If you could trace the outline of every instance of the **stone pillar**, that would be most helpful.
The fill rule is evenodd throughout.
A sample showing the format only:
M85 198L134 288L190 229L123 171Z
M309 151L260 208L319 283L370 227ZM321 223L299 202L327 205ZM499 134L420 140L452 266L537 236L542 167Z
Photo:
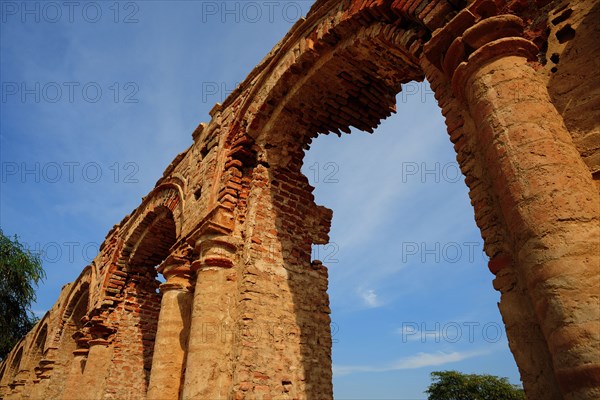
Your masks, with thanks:
M65 399L88 399L92 400L104 398L106 388L105 384L112 358L112 348L110 342L104 339L94 339L89 341L89 350L83 373L78 385L71 393L77 393L72 397L65 397Z
M161 305L155 342L149 386L147 400L174 399L179 399L183 378L188 340L193 295L190 280L190 266L188 260L172 257L168 257L157 270L166 277L166 283L160 285L160 290L162 294Z
M523 385L529 398L562 399L555 377L552 360L526 288L516 277L517 273L513 260L508 254L512 254L508 230L497 199L493 192L489 171L481 166L486 164L486 157L479 151L478 136L472 120L464 108L463 104L457 100L453 93L448 77L428 61L426 57L421 57L421 64L445 117L449 135L457 154L457 158L469 189L469 196L474 207L475 219L485 243L484 250L490 258L489 268L496 277L493 282L493 287L501 293L501 299L498 305L505 327L509 345L518 366ZM474 17L467 9L462 11L458 19L470 16L473 23ZM453 36L460 36L455 32Z
M67 381L63 395L63 399L76 399L80 396L81 390L80 386L87 361L89 350L88 348L80 348L73 351L73 356Z
M598 298L600 294L598 243L600 239L600 199L588 169L582 160L560 115L552 103L543 80L528 62L536 60L538 50L534 44L522 38L523 22L513 15L501 15L480 20L452 42L443 61L443 68L451 78L455 95L464 102L477 130L479 150L485 155L487 169L493 182L493 191L499 203L510 237L511 255L519 282L526 289L552 358L556 380L565 399L600 399L600 308ZM498 263L495 273L499 274L508 263Z
M201 257L192 263L192 272L196 277L186 369L183 399L229 399L232 389L234 363L234 337L236 316L237 294L236 274L234 270L236 247L229 236L213 233L203 233L195 241L195 248Z
M496 275L493 284L494 288L501 293L501 299L498 305L505 327L509 345L519 369L522 381L528 398L543 398L549 400L561 400L562 396L554 372L552 357L549 351L546 340L542 332L526 286L522 279L518 279L518 269L511 257L500 254L490 260L489 266Z

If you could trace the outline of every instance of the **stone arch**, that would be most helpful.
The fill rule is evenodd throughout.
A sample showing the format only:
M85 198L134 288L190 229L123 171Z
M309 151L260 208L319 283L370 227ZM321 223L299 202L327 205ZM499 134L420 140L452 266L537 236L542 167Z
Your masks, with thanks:
M87 267L77 280L71 287L58 321L58 328L53 337L48 338L48 346L61 349L60 352L48 356L50 362L42 366L38 373L43 383L35 392L48 398L61 398L70 385L71 370L75 368L83 372L84 363L77 365L76 352L83 348L86 352L88 346L84 331L88 318L90 295L90 286L91 268ZM52 377L52 384L49 383L48 377Z
M40 378L46 370L47 363L43 361L45 355L46 355L48 339L49 327L48 319L49 313L45 313L47 314L38 322L36 330L33 333L33 335L27 346L26 365L27 363L27 376L23 379L27 379L28 385L25 386L22 395L25 397L31 397L33 398L40 397L38 392L41 380Z
M251 89L242 101L231 134L231 139L241 130L253 135L256 129L260 130L260 123L269 118L276 107L281 107L276 98L283 98L290 88L303 79L304 73L317 64L322 64L335 50L348 43L369 42L373 51L384 49L390 52L383 55L380 51L376 58L380 59L390 57L393 63L398 55L402 58L398 66L407 69L412 67L421 80L424 74L420 71L419 58L423 44L431 35L432 30L454 16L461 7L448 4L439 4L446 10L442 17L430 7L426 10L417 10L404 2L363 1L359 2L346 1L336 2L323 2L317 7L313 8L305 20L299 21L286 36L282 42L248 76L246 83L252 83ZM370 129L368 118L359 118L350 121L360 124L359 129ZM413 74L402 74L394 80L393 85L398 85L400 80L410 81ZM229 106L234 100L238 100L239 88L225 102L223 107ZM382 47L371 40L376 37L392 45ZM378 63L367 60L363 64L372 66ZM359 65L363 60L355 60L354 64ZM433 14L437 14L437 18L427 18ZM389 115L384 107L383 116ZM376 91L369 96L377 96ZM329 89L326 85L320 89Z
M136 228L134 232L125 243L121 252L122 259L126 259L126 271L131 271L141 265L146 266L151 264L156 265L165 258L163 255L168 254L170 248L175 242L177 237L175 220L171 210L166 207L161 205L148 212ZM159 240L162 238L166 240Z
M164 190L169 187L171 187L179 192L180 197L182 206L183 206L185 202L185 198L184 194L187 189L188 183L188 179L180 173L174 172L167 178L163 181L165 182L161 181L158 187L162 188L159 190Z
M18 395L18 389L21 385L19 381L19 374L23 361L24 349L23 340L18 345L18 350L14 352L13 356L8 360L6 370L6 375L3 380L8 387L10 391L6 394L10 397L12 395Z
M139 262L142 253L135 253L148 235L152 236L150 229L155 233L160 234L160 230L164 228L171 238L170 232L174 232L175 238L179 238L182 228L182 222L184 214L183 199L183 189L179 184L171 182L163 182L145 197L142 204L127 221L121 229L120 243L116 260L110 267L104 277L100 288L103 296L110 301L119 301L124 286L123 278L127 276L127 270L132 265L132 261ZM153 224L161 224L166 221L173 224L173 229L169 226L158 227ZM163 254L165 251L163 242L157 252ZM148 255L151 259L157 256Z
M181 232L184 213L184 187L180 185L185 183L180 179L174 177L154 188L144 199L142 204L139 209L141 211L138 218L132 218L132 233L125 242L134 239L133 232L137 231L137 228L144 218L155 209L162 207L166 208L172 213L172 217L175 224L176 235L179 236Z
M39 323L39 327L30 345L29 351L30 357L30 363L35 369L36 375L39 370L39 363L44 356L47 349L48 333L48 312Z
M160 283L157 279L157 266L171 254L172 248L176 243L181 230L182 204L182 190L178 185L171 183L163 183L146 198L137 217L132 218L123 238L118 260L106 280L105 289L106 293L115 303L115 309L106 322L118 327L112 339L114 343L113 364L108 376L107 384L126 396L141 397L145 396L149 380L161 298L158 289Z
M370 132L395 111L396 96L404 83L424 80L424 74L420 62L423 44L431 37L431 31L417 18L402 8L406 5L372 1L357 3L345 1L340 3L327 2L311 12L302 24L297 24L278 47L251 73L245 82L253 82L248 94L243 98L227 136L228 158L226 176L235 176L258 164L269 167L278 163L286 169L292 159L301 162L288 166L298 172L303 158L299 154L310 147L310 142L321 133L350 133L350 127ZM294 183L300 182L301 190L308 189L304 178L293 178ZM457 13L453 7L446 15L446 19ZM228 106L228 100L236 98L235 93L225 101L224 107ZM237 204L235 199L227 200Z
M330 210L316 205L308 179L301 172L305 151L319 133L350 133L350 126L370 132L395 110L396 96L404 82L423 81L424 75L419 62L421 39L428 37L427 29L394 13L388 7L383 15L375 16L371 12L378 8L354 10L341 7L307 17L304 27L292 31L279 50L281 54L263 69L265 76L254 78L263 85L257 84L242 106L228 138L230 148L227 167L238 170L230 176L245 176L253 181L247 204L247 220L256 222L244 227L247 240L242 258L253 261L260 271L246 270L247 275L274 276L261 283L261 291L266 290L271 296L289 299L279 319L260 322L278 328L273 336L286 335L291 352L282 356L274 349L265 350L261 357L269 359L291 358L286 362L303 367L301 373L291 372L281 381L282 391L311 398L332 398L331 366L323 365L323 360L331 360L329 301L326 293L327 271L319 262L311 263L312 244L327 244L332 215ZM259 308L248 302L247 314L259 314ZM255 360L239 360L238 366L257 364ZM272 212L267 211L258 204L273 204ZM275 260L283 260L284 269L275 264ZM252 374L242 368L237 374ZM273 232L270 238L260 232ZM312 17L317 18L311 26Z
M31 347L36 349L43 354L45 350L46 346L46 342L48 335L48 322L46 321L48 314L46 314L39 323L41 328L37 332L31 344Z
M382 120L394 113L396 108L396 96L402 89L401 85L413 81L423 81L424 75L418 60L420 50L412 54L409 48L423 33L416 27L405 27L397 19L393 23L377 21L365 26L359 22L361 14L354 15L329 30L313 47L302 54L283 72L277 81L264 96L265 101L251 107L268 110L263 113L256 113L248 121L248 133L262 151L258 151L257 160L271 166L274 162L285 165L290 161L290 155L310 148L311 140L321 134L336 133L339 137L342 132L349 133L351 127L372 133ZM277 160L283 153L288 153L283 159ZM280 132L294 132L284 136ZM235 148L231 155L235 158Z
M15 354L12 358L9 363L10 366L8 370L10 376L13 378L16 376L19 371L19 367L20 367L23 355L23 346L21 346L15 353Z
M253 106L257 108L265 108L267 112L255 114L248 118L249 132L251 136L263 136L282 128L283 124L293 122L312 134L333 132L339 135L342 131L348 133L351 126L370 132L385 118L395 111L395 95L401 91L401 84L415 80L420 81L424 78L416 57L409 52L402 42L410 43L416 39L417 33L414 28L405 29L398 25L376 22L368 26L362 26L352 20L337 27L342 30L352 29L352 33L337 39L336 29L332 29L319 43L318 49L309 49L285 70L265 95L265 102ZM328 43L328 36L334 37L332 44Z
M81 328L85 324L81 320L87 313L89 309L90 299L91 295L90 290L92 271L92 266L87 266L74 283L70 287L68 295L63 303L63 307L61 311L61 320L62 324L59 327L58 338L63 337L65 329L68 323L71 323Z
M106 298L115 298L123 287L118 283L124 275L124 270L131 262L136 249L149 232L147 228L153 224L158 216L158 221L163 221L163 217L167 215L169 221L173 222L175 237L180 237L184 213L183 200L183 189L179 184L171 182L163 182L144 198L142 204L127 221L121 229L120 242L117 258L104 277L101 287Z
M6 363L2 363L0 369L0 384L3 381L4 375L6 371L7 365Z

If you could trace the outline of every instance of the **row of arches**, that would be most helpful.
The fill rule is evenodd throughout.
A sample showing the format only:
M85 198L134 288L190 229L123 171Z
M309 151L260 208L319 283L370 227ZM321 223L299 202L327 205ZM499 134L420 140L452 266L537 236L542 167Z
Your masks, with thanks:
M85 395L82 391L82 382L89 382L91 375L101 376L97 363L91 362L90 353L95 345L105 346L102 340L107 339L111 342L111 353L102 365L104 376L99 383L104 386L109 384L133 398L145 397L149 379L161 297L159 289L157 266L168 257L177 240L182 213L181 188L176 185L162 186L151 194L122 229L114 233L125 236L111 258L116 261L108 266L96 265L102 254L84 270L75 282L64 287L56 304L38 323L34 329L16 345L0 366L0 398L77 398ZM107 305L106 298L111 298L112 304ZM91 385L91 389L98 393L98 388ZM98 271L106 271L101 276Z
M19 342L3 362L0 371L0 395L4 398L41 398L44 392L49 395L61 392L63 379L71 366L72 353L77 347L76 340L74 336L83 326L85 316L88 310L89 298L89 284L91 276L91 267L87 267L80 276L77 281L64 287L58 303L38 322L32 331ZM54 377L52 386L48 385L48 378Z
M209 198L219 203L199 202L184 210L182 190L172 183L161 183L113 233L102 257L66 292L57 309L49 313L45 337L38 366L49 363L48 376L63 383L43 391L46 398L64 398L77 389L80 398L93 398L107 393L116 398L144 398L150 382L161 306L156 266L187 245L182 240L184 213L191 229L207 226L206 232L185 240L208 245L207 254L193 255L196 275L190 347L185 355L197 371L185 386L184 397L219 398L243 391L281 391L297 397L331 398L331 340L326 267L311 258L311 244L327 243L332 212L315 204L308 181L300 172L304 150L318 133L347 131L350 125L369 131L393 110L393 100L402 82L427 78L443 111L461 165L484 239L497 289L502 293L501 310L509 328L509 336L529 395L553 398L593 398L598 392L580 377L597 376L598 364L584 362L594 353L591 328L576 304L589 304L590 320L598 321L593 301L598 295L586 275L597 277L597 258L591 257L597 245L598 194L558 110L551 101L535 60L538 50L523 31L525 21L502 13L520 13L495 1L478 0L471 2L343 1L321 0L227 101L211 110L212 123L195 134L194 150L178 157L174 163L198 157L196 166L214 175L213 193L200 185L192 190L196 198ZM1 367L3 384L14 396L24 391L22 382L35 379L26 360L44 335L30 334ZM234 343L232 336L258 320L272 326L299 327L282 339L273 333L257 345L249 340ZM227 329L220 344L202 342L198 327L225 321ZM561 278L577 282L577 291L567 288ZM517 88L527 99L509 98ZM539 157L536 143L543 143L544 157ZM531 102L542 111L534 115L529 110ZM499 28L478 37L490 25ZM509 70L513 79L501 78ZM536 348L527 342L534 336Z

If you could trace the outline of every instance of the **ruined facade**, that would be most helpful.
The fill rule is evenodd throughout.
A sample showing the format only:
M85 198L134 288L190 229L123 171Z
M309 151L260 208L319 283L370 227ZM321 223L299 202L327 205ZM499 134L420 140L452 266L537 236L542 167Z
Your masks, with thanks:
M428 79L439 103L466 182L497 290L501 292L500 312L529 399L600 399L600 73L600 1L493 0L318 0L305 19L300 20L225 102L212 108L210 122L200 124L193 134L193 146L177 156L139 206L108 233L99 254L74 283L65 286L56 304L0 365L0 397L6 399L332 399L331 340L326 266L310 258L312 244L327 244L332 211L315 203L307 178L300 172L304 151L318 134L349 132L350 125L370 132L395 109L395 98L403 83ZM157 274L162 274L167 283L157 282Z

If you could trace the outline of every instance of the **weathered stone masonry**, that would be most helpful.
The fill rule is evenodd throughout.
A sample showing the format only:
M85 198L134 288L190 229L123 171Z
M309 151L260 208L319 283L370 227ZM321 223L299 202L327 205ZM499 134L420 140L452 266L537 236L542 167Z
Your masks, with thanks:
M327 294L327 268L310 257L312 244L327 244L332 212L315 204L307 178L300 173L304 152L318 134L349 132L350 125L370 132L395 110L395 97L404 82L428 80L435 93L468 186L476 220L483 237L495 288L501 292L500 309L528 399L600 399L600 73L600 1L382 0L319 0L224 103L213 107L210 123L201 123L193 134L194 144L174 160L141 205L109 232L99 254L74 283L65 286L56 304L0 365L0 397L39 399L332 399L330 312ZM157 282L157 272L164 275L166 283Z

